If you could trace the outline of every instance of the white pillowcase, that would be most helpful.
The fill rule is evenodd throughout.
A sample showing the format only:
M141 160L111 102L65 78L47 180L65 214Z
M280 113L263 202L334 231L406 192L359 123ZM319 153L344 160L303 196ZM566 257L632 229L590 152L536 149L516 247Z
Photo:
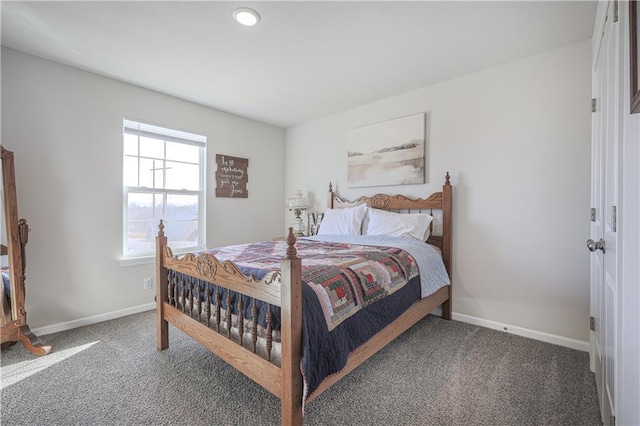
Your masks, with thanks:
M422 213L402 214L371 208L368 212L368 224L364 234L369 235L409 236L425 242L430 236L430 231L429 226L433 219L430 215Z
M360 205L352 208L328 209L326 210L318 231L318 235L333 235L337 234L342 235L361 235L361 230L362 222L369 207L365 204Z

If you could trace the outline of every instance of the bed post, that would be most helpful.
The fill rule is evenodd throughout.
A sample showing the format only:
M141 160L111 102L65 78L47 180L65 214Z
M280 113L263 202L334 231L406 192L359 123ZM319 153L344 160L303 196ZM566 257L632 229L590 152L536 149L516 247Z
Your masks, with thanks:
M287 239L287 248L286 257L282 260L281 311L281 354L282 387L281 398L282 426L302 425L302 404L303 382L300 366L301 362L302 341L302 307L301 260L298 256L294 245L296 240L293 234L293 228L290 227Z
M333 206L334 198L335 194L334 194L331 182L329 184L328 198L327 201L327 207L331 209L335 206Z
M452 251L452 187L450 183L450 177L448 171L445 177L445 181L442 192L443 196L442 200L443 216L443 233L442 248L443 260L450 279L451 285L449 285L449 298L443 305L442 309L443 309L442 317L448 320L452 320L452 267L451 263Z
M164 233L164 225L162 219L157 229L159 229L156 239L156 295L157 333L157 344L158 350L163 350L168 348L168 323L164 318L164 303L167 299L167 282L168 274L167 270L163 265L163 255L164 249L167 245L167 238Z

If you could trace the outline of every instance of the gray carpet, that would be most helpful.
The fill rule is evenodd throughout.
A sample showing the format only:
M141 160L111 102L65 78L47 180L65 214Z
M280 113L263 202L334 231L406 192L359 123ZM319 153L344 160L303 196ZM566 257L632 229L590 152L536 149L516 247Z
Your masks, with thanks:
M600 425L595 379L589 370L587 353L459 322L428 316L368 361L307 406L304 425ZM52 345L55 351L43 358L32 357L20 344L3 350L1 361L1 424L8 425L280 425L279 400L171 326L169 350L158 352L155 345L155 313L151 311L72 330L41 337L42 341Z

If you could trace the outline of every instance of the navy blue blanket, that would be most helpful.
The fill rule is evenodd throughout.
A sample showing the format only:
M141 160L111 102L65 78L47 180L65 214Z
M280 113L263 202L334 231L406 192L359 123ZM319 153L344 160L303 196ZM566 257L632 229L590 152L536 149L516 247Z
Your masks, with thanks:
M315 294L306 283L303 283L303 341L302 370L308 386L305 398L313 393L327 376L340 371L345 366L349 354L397 318L413 304L420 299L420 277L415 277L406 285L394 293L370 305L348 318L330 332L323 317L322 310Z

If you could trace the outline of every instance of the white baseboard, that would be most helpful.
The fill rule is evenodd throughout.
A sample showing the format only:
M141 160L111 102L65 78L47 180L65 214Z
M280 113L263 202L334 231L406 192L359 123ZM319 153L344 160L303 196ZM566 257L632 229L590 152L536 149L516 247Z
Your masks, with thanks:
M502 331L521 336L586 352L589 352L589 342L586 342L533 330L471 316L454 312L451 317L455 320L496 330ZM97 323L155 309L157 304L154 302L137 306L71 321L38 328L32 330L37 336L41 336ZM436 308L431 314L441 316L442 312L442 308Z
M32 330L35 335L40 336L59 332L97 323L122 317L155 309L156 307L156 302L150 303L120 310L97 315L57 324L37 328Z
M589 352L589 342L569 338L542 332L538 331L497 322L454 312L451 319L501 331L541 341L558 345L586 352Z

